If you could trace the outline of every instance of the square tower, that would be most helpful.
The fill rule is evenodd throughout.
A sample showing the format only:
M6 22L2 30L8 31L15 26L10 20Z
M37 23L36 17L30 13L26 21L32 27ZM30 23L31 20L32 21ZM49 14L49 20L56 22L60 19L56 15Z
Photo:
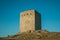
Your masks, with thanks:
M38 11L33 10L29 10L27 11L21 12L20 17L20 32L25 32L31 30L40 30L41 28L41 17L40 13L36 12Z

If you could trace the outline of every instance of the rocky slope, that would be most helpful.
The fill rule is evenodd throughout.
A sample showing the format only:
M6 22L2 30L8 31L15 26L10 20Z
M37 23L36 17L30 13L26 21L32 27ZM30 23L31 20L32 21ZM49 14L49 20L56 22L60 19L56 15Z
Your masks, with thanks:
M45 30L38 30L34 31L30 31L22 33L20 33L16 35L7 37L7 38L4 39L9 40L60 40L60 33L58 32L49 32Z

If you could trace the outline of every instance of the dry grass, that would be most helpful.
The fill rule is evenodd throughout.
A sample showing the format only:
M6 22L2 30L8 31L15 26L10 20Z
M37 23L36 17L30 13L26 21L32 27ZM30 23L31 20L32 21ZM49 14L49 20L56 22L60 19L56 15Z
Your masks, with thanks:
M10 39L10 40L14 39L15 40L60 40L60 33L53 32L49 32L45 30L38 30L36 31L31 31L18 34L13 36L7 37L8 40Z

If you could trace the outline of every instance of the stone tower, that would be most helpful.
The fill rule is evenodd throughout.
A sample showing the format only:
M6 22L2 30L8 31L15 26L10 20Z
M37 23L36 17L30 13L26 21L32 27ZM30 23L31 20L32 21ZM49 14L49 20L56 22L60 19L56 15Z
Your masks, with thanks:
M40 13L39 13L35 10L26 10L28 11L21 12L20 15L20 32L25 32L31 30L40 30L41 28L41 17Z

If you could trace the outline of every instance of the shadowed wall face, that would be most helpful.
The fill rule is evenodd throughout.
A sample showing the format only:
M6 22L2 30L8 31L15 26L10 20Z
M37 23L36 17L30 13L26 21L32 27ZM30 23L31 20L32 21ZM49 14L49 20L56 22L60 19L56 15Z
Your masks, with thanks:
M35 12L35 30L41 30L41 14L36 11Z

